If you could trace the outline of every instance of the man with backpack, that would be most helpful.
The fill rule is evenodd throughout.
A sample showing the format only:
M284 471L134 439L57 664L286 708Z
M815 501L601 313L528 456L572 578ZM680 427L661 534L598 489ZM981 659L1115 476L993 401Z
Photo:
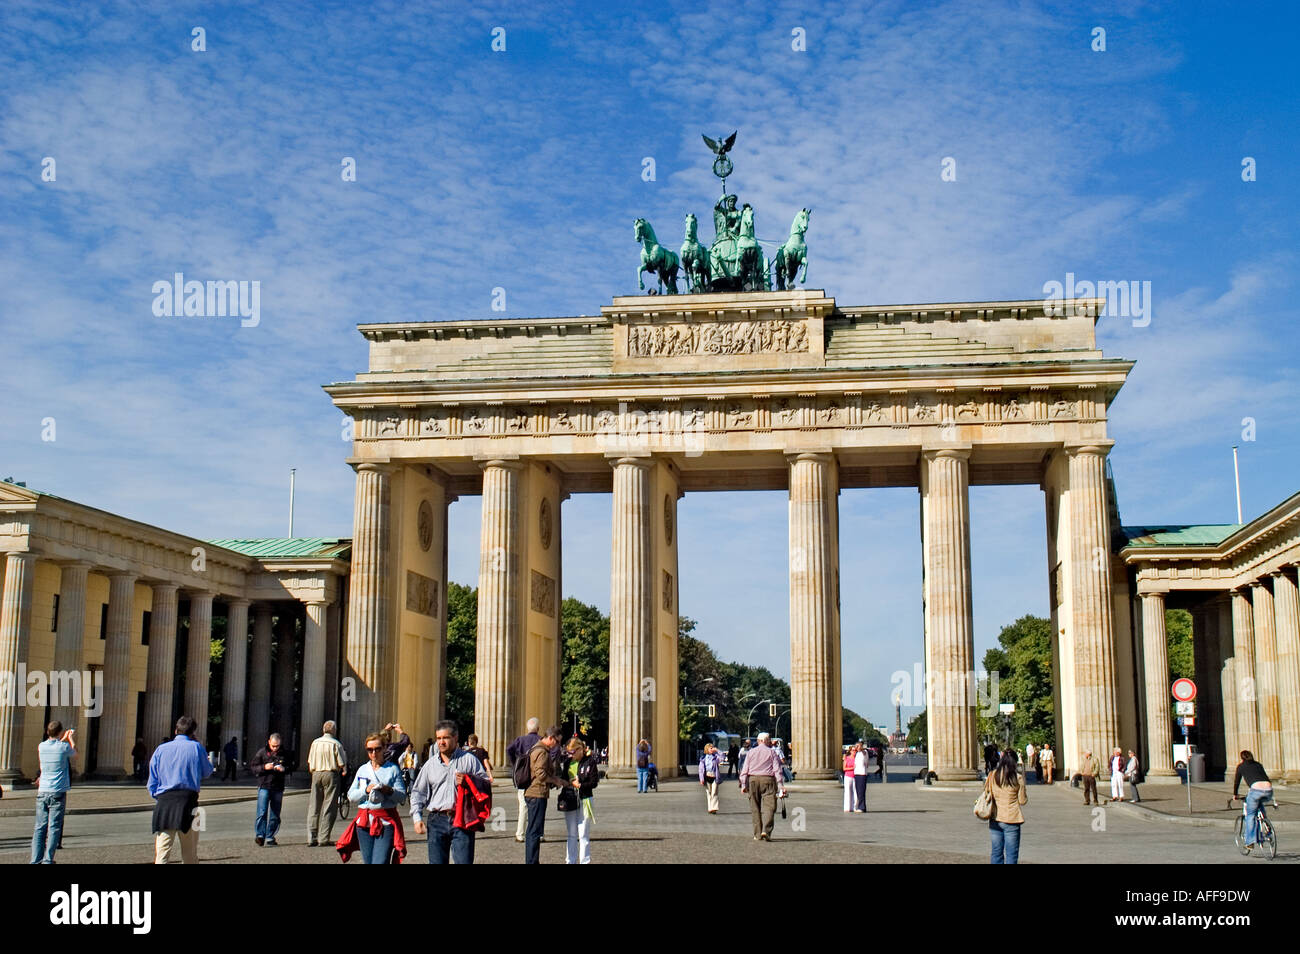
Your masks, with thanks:
M539 742L530 749L526 759L530 768L531 781L524 794L527 810L525 864L538 864L550 787L562 788L570 785L577 790L581 787L578 779L569 782L557 775L553 757L560 744L563 730L558 725L549 728Z
M539 720L533 716L526 722L526 733L516 738L507 746L506 753L507 760L511 768L512 779L516 788L519 814L516 835L516 842L524 842L527 819L527 809L525 799L525 791L531 783L531 770L529 766L527 755L539 741Z

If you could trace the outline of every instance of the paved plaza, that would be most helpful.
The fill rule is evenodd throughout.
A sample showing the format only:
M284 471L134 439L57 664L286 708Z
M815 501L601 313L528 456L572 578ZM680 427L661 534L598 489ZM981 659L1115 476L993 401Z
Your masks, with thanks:
M860 863L885 864L988 863L988 828L972 816L973 791L922 790L896 772L891 785L869 784L867 815L842 813L842 788L824 783L792 784L785 819L778 814L772 844L753 842L748 803L732 780L722 786L720 814L708 816L699 786L687 778L663 782L658 793L637 794L633 783L607 780L596 791L592 855L595 863ZM1169 820L1186 811L1186 790L1180 786L1145 786L1143 808L1116 804L1097 809L1083 807L1080 790L1059 783L1051 787L1030 785L1021 852L1022 863L1284 864L1300 861L1300 801L1281 788L1272 817L1279 822L1279 856L1272 862L1239 856L1232 843L1233 814L1226 806L1229 789L1220 784L1195 789L1195 824ZM254 788L244 785L215 785L203 792L205 830L200 840L200 861L213 863L340 864L333 850L306 847L306 791L286 792L279 848L259 848L253 843ZM141 788L85 787L72 789L64 848L56 857L63 864L151 863L153 854L148 801ZM15 864L29 861L32 828L31 799L19 791L0 802L0 863ZM477 837L477 863L523 863L523 846L514 841L515 799L511 790L502 801L507 820ZM551 801L541 862L560 863L564 861L564 822ZM413 844L407 862L426 864L425 846L406 825Z

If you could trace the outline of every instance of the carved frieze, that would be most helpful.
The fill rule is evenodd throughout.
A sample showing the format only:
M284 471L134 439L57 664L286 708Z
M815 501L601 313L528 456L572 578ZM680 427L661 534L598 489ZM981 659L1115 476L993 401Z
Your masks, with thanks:
M555 579L532 569L530 584L530 606L532 610L553 618L555 614Z
M411 612L431 617L437 618L439 609L439 585L438 581L408 570L406 576L406 609Z
M686 322L631 326L628 330L628 357L678 357L700 355L724 355L806 353L810 349L806 323L802 320L768 319L764 320L691 323Z

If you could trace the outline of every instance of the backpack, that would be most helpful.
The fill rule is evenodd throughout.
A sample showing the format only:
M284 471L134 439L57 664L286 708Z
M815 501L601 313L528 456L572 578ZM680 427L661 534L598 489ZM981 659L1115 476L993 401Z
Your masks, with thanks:
M527 789L532 783L531 752L542 743L538 742L526 753L516 760L512 769L512 776L514 784L517 789Z
M645 769L649 767L649 759L648 752L638 749L636 765L637 769Z

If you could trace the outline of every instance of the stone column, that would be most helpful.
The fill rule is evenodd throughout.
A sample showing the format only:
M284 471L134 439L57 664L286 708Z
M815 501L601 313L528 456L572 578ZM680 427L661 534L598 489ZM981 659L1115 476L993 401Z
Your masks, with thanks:
M650 457L625 457L614 460L611 580L610 653L609 775L617 778L636 777L634 750L639 740L653 735L655 699L654 664L656 582L654 578L653 508L650 497ZM672 747L661 744L658 749L672 756Z
M1300 601L1298 597L1296 580L1285 570L1273 573L1275 622L1278 657L1277 671L1278 693L1281 713L1283 778L1288 782L1300 782Z
M143 729L146 748L150 753L165 739L170 740L174 735L175 720L173 711L173 698L178 609L178 585L169 583L153 583L146 684L145 712Z
M1090 750L1103 761L1113 748L1124 744L1119 735L1112 603L1110 529L1106 492L1105 461L1109 444L1066 445L1069 472L1071 617L1074 648L1074 687L1064 687L1076 697L1078 751Z
M272 604L259 603L254 606L254 619L249 680L246 749L240 756L245 760L266 742L270 732L271 683L272 667Z
M211 654L211 634L213 593L201 591L189 594L189 621L183 713L196 720L196 739L206 746Z
M324 719L337 720L337 710L339 682L340 634L341 613L340 604L343 598L344 590L341 584L339 588L340 601L330 604L326 611L325 640L325 674L322 686Z
M834 778L841 761L842 712L838 704L839 686L835 684L839 646L837 534L837 464L831 453L802 453L789 456L789 533L791 681L791 739L800 779Z
M483 482L476 649L475 698L475 727L482 747L486 748L494 765L506 767L505 747L523 731L519 703L522 690L519 660L522 652L521 571L524 555L520 551L520 520L519 505L521 465L516 461L494 460L483 463Z
M134 590L137 576L133 573L123 571L109 573L110 588L104 663L104 697L97 751L95 774L102 777L125 778L131 775L130 751L134 741L130 734L135 727L128 724L128 701Z
M302 668L302 708L300 737L298 742L300 767L306 769L306 745L320 733L324 718L324 698L326 678L325 641L326 614L329 604L324 601L311 601L306 604L303 663Z
M86 589L88 574L91 564L83 560L62 564L59 593L58 616L54 655L54 670L66 673L81 672L83 668L83 646L85 627ZM82 697L80 706L69 704L52 706L50 719L60 721L66 728L76 728L78 741L89 738L86 724L81 718L89 704L89 699ZM89 691L91 687L83 687L83 692Z
M1165 614L1165 595L1161 593L1141 594L1143 652L1146 698L1148 776L1176 777L1171 756L1171 699Z
M1259 725L1257 699L1258 688L1255 676L1255 646L1253 610L1249 596L1243 588L1231 592L1232 633L1235 679L1234 695L1237 711L1236 729L1238 750L1249 750L1259 757ZM1238 753L1230 753L1230 762L1236 764L1232 756Z
M0 604L0 678L15 680L9 687L13 693L25 692L25 687L17 685L16 675L19 663L26 662L30 637L36 554L30 551L11 551L6 554L3 587L3 598ZM25 706L3 705L0 709L0 783L9 788L24 781L21 769Z
M340 738L348 753L364 754L363 737L394 718L388 707L394 693L391 659L395 653L389 578L390 544L391 466L371 463L357 465L347 638L343 676L355 681L340 708ZM354 693L355 701L346 701Z
M923 450L920 479L922 496L925 639L930 770L944 780L977 779L976 756L977 740L968 491L970 447Z
M237 742L241 756L245 753L244 736L244 720L247 680L248 616L250 601L241 598L227 602L227 630L224 665L222 704L222 729L218 744L222 750L233 735Z
M1264 766L1272 766L1274 772L1283 765L1281 709L1278 688L1278 649L1276 636L1275 603L1273 592L1264 580L1251 583L1256 659L1256 692L1260 751L1256 754Z
M1229 771L1237 764L1241 748L1238 730L1238 695L1237 670L1234 657L1233 616L1231 602L1226 596L1212 603L1211 611L1217 615L1217 628L1219 643L1221 701L1223 718L1225 754L1225 770Z

